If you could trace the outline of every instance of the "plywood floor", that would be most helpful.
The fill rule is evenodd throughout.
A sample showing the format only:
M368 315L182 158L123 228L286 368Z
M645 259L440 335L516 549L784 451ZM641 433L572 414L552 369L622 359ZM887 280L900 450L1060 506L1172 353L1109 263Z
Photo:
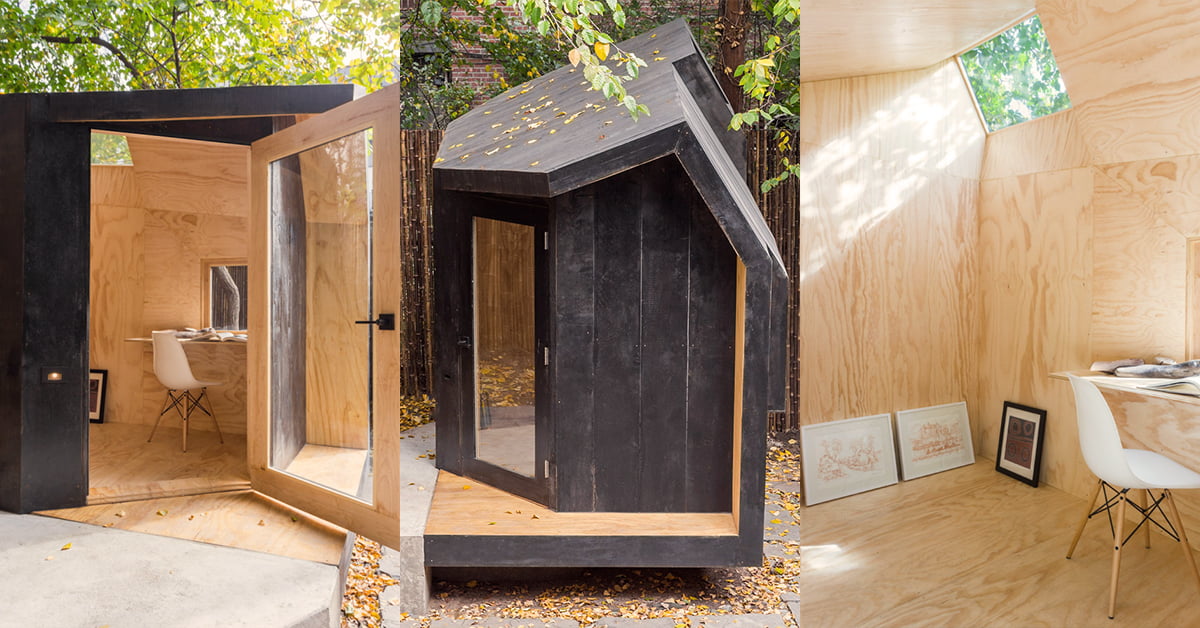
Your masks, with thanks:
M364 449L358 449L305 444L285 470L286 472L333 489L349 495L357 495L363 480L368 451Z
M245 549L329 564L338 564L347 533L342 529L292 509L251 490L203 495L159 498L115 504L91 505L79 508L45 511L37 514L95 525Z
M226 434L221 444L215 432L191 430L189 434L189 448L187 452L181 451L181 430L162 426L155 435L153 442L147 443L152 426L121 423L89 424L89 505L158 497L199 494L249 488L245 435Z
M463 535L482 536L503 535L536 536L712 536L737 535L731 513L560 513L482 483L440 470L425 535Z
M1146 550L1138 538L1125 547L1115 621L1106 615L1112 539L1105 521L1091 521L1072 561L1064 556L1084 505L1083 500L1046 486L1035 489L995 473L992 461L983 460L975 465L795 511L800 522L801 585L800 622L805 628L887 626L1057 626L1085 627L1200 626L1200 593L1177 543L1156 534L1152 549Z

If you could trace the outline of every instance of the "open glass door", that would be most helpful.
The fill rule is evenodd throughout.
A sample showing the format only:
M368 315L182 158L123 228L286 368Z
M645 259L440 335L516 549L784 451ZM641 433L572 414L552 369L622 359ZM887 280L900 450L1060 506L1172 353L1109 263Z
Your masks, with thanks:
M251 148L252 233L248 434L248 455L253 489L392 547L399 545L399 473L400 343L394 314L400 309L399 242L399 94L391 87L302 122L254 143Z

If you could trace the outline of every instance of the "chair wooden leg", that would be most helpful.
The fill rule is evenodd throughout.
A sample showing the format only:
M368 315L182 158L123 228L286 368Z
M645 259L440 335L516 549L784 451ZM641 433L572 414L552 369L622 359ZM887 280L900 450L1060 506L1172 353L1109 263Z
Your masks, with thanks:
M1070 559L1081 537L1085 527L1090 518L1091 513L1102 486L1102 482L1098 480L1085 507L1084 514L1078 526L1065 558Z
M169 408L169 405L172 399L169 390L167 396L164 402L163 406L157 418L151 433L147 441L148 443L151 442L161 422L162 418Z
M1169 511L1174 523L1177 527L1180 539L1181 547L1190 568L1197 582L1200 587L1200 571L1197 567L1192 549L1186 535L1183 521L1180 516L1173 498L1173 494L1168 490L1164 490Z
M1122 547L1123 545L1126 510L1127 489L1118 498L1114 544L1114 550L1112 562L1112 570L1110 584L1110 593L1108 613L1108 618L1113 619L1115 615L1115 604L1118 586L1118 581Z
M1142 524L1145 530L1145 549L1151 549L1151 530L1152 526L1148 520ZM1148 510L1152 503L1152 494L1149 489L1145 489L1142 491L1144 500L1144 505Z
M209 415L213 420L219 438L219 442L223 444L223 436L218 422L215 416L215 411L211 402L211 398L207 396L206 388L203 388L200 397L201 400L207 400L208 409L207 411Z

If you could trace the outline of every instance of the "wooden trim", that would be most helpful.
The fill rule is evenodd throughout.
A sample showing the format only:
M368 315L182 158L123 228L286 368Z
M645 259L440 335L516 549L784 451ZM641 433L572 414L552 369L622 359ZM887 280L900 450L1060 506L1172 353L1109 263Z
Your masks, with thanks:
M744 373L746 289L746 268L740 257L737 262L735 299L736 303L735 307L734 376L733 462L732 469L733 476L732 487L732 505L735 528L741 530L741 489Z
M401 359L399 339L392 336L400 331L380 332L375 344L373 474L371 504L288 475L270 466L271 373L270 278L269 169L271 162L363 130L373 128L375 213L374 224L374 300L377 312L402 312L399 265L402 255L400 244L400 100L398 87L389 87L283 130L251 145L252 191L250 278L251 293L249 365L248 454L252 486L258 491L389 546L399 547L400 480L399 469Z

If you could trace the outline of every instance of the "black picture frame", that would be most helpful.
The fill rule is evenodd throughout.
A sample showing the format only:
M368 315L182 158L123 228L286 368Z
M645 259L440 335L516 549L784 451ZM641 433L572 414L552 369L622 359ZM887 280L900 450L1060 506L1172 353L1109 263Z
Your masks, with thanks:
M1003 408L996 461L996 470L1036 488L1039 480L1047 411L1007 401Z
M89 373L88 402L88 420L92 423L103 423L106 405L108 369L91 369Z

